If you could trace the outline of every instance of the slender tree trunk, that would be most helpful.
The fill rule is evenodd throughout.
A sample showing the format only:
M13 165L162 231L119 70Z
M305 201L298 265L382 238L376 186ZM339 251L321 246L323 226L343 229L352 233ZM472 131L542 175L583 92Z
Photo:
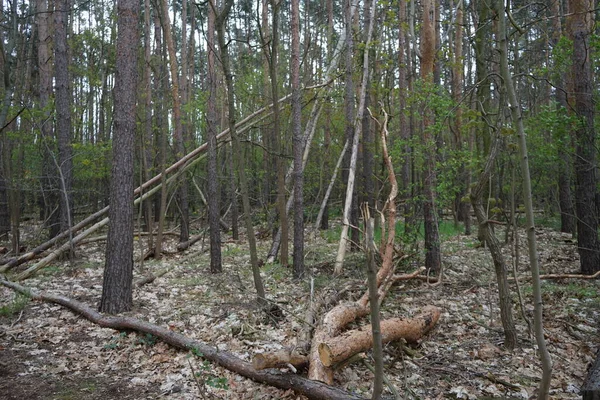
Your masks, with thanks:
M207 111L208 157L208 198L209 218L210 240L210 254L211 256L210 267L211 272L216 273L222 272L220 228L219 222L220 214L220 200L219 196L220 192L218 179L217 162L217 115L216 111L217 93L217 82L215 60L215 13L213 8L208 7L207 47L208 57L208 88Z
M516 126L521 164L521 171L523 178L523 194L527 226L527 233L529 253L530 268L532 276L534 311L534 320L536 340L542 365L543 373L538 392L538 400L548 399L551 380L552 364L550 356L546 346L543 327L543 307L541 293L541 285L539 275L539 268L536 239L530 173L529 168L527 147L522 116L517 96L508 64L508 44L504 0L496 0L496 12L499 18L498 27L498 46L500 61L500 70L507 93L508 104L513 122Z
M118 33L116 59L115 102L115 133L113 143L113 166L112 170L108 234L102 296L100 303L100 311L114 314L129 311L132 306L133 254L134 204L134 142L136 122L137 54L139 43L138 17L141 3L137 0L117 0L117 17Z
M211 2L211 6L215 10L216 18L215 22L223 72L225 77L227 93L228 115L228 120L230 133L232 140L232 149L233 153L238 155L237 160L237 171L239 176L240 186L246 229L250 251L250 256L255 288L257 292L257 302L263 306L267 305L264 287L260 274L256 246L256 241L252 219L248 190L248 184L246 174L245 156L241 151L240 141L236 131L236 116L234 100L234 95L233 76L231 71L228 50L225 38L225 31L226 21L229 15L230 10L233 4L233 0L226 0L220 11L218 12L215 4Z
M436 183L435 158L434 141L430 131L433 120L432 110L425 110L425 114L423 118L423 137L425 165L423 184L424 206L425 244L426 254L425 267L434 274L438 274L441 267L441 253L438 227L437 214L435 210L435 191ZM423 17L421 47L421 75L423 80L428 84L432 84L433 80L435 53L435 18L434 20L435 9L433 0L424 0L423 5Z
M597 153L594 125L594 112L592 66L590 58L590 37L592 33L593 4L592 0L569 0L569 7L570 16L568 21L570 34L573 43L572 66L572 73L574 89L574 109L579 121L574 132L576 144L575 172L576 180L576 205L578 246L582 274L590 275L600 270L600 243L598 239L598 220L596 199L597 187L596 168L597 170L596 151Z
M177 60L175 47L169 15L167 0L162 0L162 6L161 21L168 53L171 79L171 93L173 104L172 122L173 124L173 137L175 145L175 158L179 161L185 154L181 109L181 98ZM187 179L182 177L177 190L179 206L180 224L180 243L189 241L189 217L188 188Z
M559 164L558 179L558 183L559 205L561 217L561 232L574 234L576 232L575 219L575 212L572 199L571 187L572 183L572 161L570 156L571 150L571 139L570 135L562 135L557 144ZM553 47L557 45L563 34L561 19L561 0L551 0L551 6L549 13L555 17L551 19L552 23L552 36L551 41ZM565 114L569 108L567 100L566 83L565 73L559 72L556 82L555 98L558 112Z
M155 81L156 89L158 93L155 112L156 118L156 133L158 137L159 145L159 159L161 174L161 192L158 201L158 222L155 248L154 253L155 260L162 258L163 238L163 233L165 229L165 224L167 208L167 203L168 185L166 184L167 152L167 141L168 123L165 118L164 101L164 96L168 89L168 85L165 70L165 61L162 37L162 30L159 13L156 12L154 18L154 31L156 55L159 61L158 72Z
M51 185L51 179L54 169L50 159L50 148L48 147L53 137L53 126L50 109L50 98L52 91L52 63L53 59L51 55L50 48L52 41L49 29L49 13L47 0L37 0L37 12L36 17L38 32L38 57L37 61L38 65L39 85L39 108L41 111L41 120L40 124L43 162L42 163L42 177L41 182L43 194L40 204L40 215L45 220L49 217L51 204L48 201L48 195L52 192ZM6 75L3 80L3 84L8 81ZM5 92L9 89L5 87Z
M152 73L151 68L152 57L151 48L151 15L150 0L144 0L144 57L145 61L144 76L144 100L145 100L143 113L145 117L144 126L144 133L142 137L142 156L144 181L148 181L152 176L153 157L152 156L153 145L152 135L153 137L152 116L152 86L151 77ZM148 238L148 248L153 250L154 246L154 217L152 211L152 201L149 199L143 203L146 229L149 233Z
M371 44L375 6L375 2L372 2L367 19L369 21L367 31L365 46L365 50L363 54L362 76L357 114L354 121L354 133L348 178L348 182L345 201L342 232L334 269L334 274L340 274L342 271L346 248L349 225L349 215L352 205L354 189L354 182L356 174L356 163L357 159L359 138L362 132L363 115L365 108L367 85L369 74L369 47ZM351 1L348 5L348 15L352 7ZM351 26L347 25L348 32L351 34ZM348 45L347 52L352 47ZM347 23L351 23L350 19Z
M289 227L286 209L285 164L283 157L286 151L285 143L281 139L279 103L275 100L279 98L278 89L278 58L279 36L279 14L281 1L277 0L271 0L272 11L271 58L269 66L269 72L271 80L271 90L273 101L273 139L274 147L278 153L275 157L275 163L277 171L277 207L280 224L281 233L280 248L280 256L279 260L282 266L288 266L289 252Z
M302 129L301 102L300 77L300 32L299 9L299 0L291 0L291 22L292 38L291 61L292 101L292 111L293 151L294 161L293 165L294 197L294 242L293 265L294 277L298 279L303 277L304 273L304 215L303 192L303 157L304 149Z

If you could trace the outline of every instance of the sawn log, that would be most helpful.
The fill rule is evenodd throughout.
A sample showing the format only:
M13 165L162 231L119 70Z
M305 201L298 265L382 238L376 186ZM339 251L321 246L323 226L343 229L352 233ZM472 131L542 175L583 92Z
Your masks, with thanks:
M365 351L371 348L373 343L372 329L370 324L357 329L348 331L319 344L319 357L324 366L329 367L343 361L360 352ZM394 318L381 321L381 325L382 343L386 343L404 338L408 342L416 342L434 327L440 316L440 312L439 308L432 306L424 308L423 312L411 319L405 318Z

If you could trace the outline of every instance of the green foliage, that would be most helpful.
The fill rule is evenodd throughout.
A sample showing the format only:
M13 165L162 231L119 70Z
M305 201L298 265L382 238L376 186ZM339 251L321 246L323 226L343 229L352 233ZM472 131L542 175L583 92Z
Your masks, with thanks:
M109 350L113 350L119 348L121 345L121 341L125 338L127 337L127 332L120 332L117 336L113 336L110 341L110 342L104 345L103 348Z
M9 303L0 307L0 316L6 317L10 317L15 314L20 313L26 307L30 300L30 297L22 294L16 294L13 300Z
M147 333L146 333L137 339L136 343L139 344L143 345L150 346L150 347L155 345L157 341L157 339L154 335Z

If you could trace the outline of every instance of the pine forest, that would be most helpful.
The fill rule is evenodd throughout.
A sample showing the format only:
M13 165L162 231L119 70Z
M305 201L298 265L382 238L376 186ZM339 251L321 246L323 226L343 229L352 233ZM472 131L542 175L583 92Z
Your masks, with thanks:
M0 399L332 399L600 399L600 180L598 135L600 124L600 3L595 0L342 0L0 0Z

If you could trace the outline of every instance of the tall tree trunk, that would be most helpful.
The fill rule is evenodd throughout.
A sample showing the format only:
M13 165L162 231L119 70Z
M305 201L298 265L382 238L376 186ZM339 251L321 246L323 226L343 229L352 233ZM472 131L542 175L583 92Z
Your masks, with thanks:
M343 225L334 270L334 274L340 274L342 271L346 248L349 225L349 218L350 210L352 205L354 189L354 182L356 174L356 164L358 149L359 138L362 132L362 125L366 99L367 84L369 75L369 51L364 51L363 55L362 76L359 99L359 104L353 125L354 135L352 143L352 150L348 175L348 181L344 208ZM369 11L367 33L365 45L365 49L368 50L372 40L375 3L373 1ZM351 27L351 17L346 24L347 33L351 36L352 32ZM347 17L351 16L352 2L348 3ZM347 45L347 52L354 46Z
M155 77L155 85L158 95L155 104L155 116L156 135L159 142L159 163L161 174L161 192L158 200L155 214L158 214L158 222L156 240L154 251L154 256L156 260L162 258L163 238L163 234L165 227L167 207L167 199L168 189L166 173L167 161L168 123L165 116L164 97L168 89L168 81L166 78L166 72L165 61L162 37L162 30L159 12L156 12L154 18L154 32L156 56L159 61L158 72Z
M353 76L354 68L354 49L353 26L352 21L354 12L351 0L345 0L344 6L346 53L344 100L345 130L346 141L351 142L351 151L345 155L344 168L348 168L342 171L343 179L346 183L346 188L342 221L342 231L336 260L335 273L338 274L342 272L344 258L347 246L347 240L350 221L350 211L354 189L354 175L355 173L359 139L354 124L355 105L354 82Z
M598 239L598 220L596 199L597 187L596 168L597 170L596 151L597 153L594 125L594 110L592 72L592 67L590 57L590 37L592 33L594 5L592 0L569 0L569 7L570 16L568 20L570 35L573 42L572 65L572 75L574 87L574 109L579 119L574 135L576 143L575 174L576 178L576 205L578 248L582 273L590 275L600 270L600 243Z
M215 10L208 6L207 46L208 58L208 69L207 73L208 83L207 115L208 155L208 198L209 218L210 240L210 257L211 255L210 268L211 272L216 273L222 272L221 245L219 217L220 219L220 192L218 179L217 162L217 115L216 111L217 93L217 80L215 62Z
M248 189L248 185L246 173L245 156L241 151L240 141L236 129L236 116L234 100L234 92L233 77L230 65L229 55L225 35L225 30L226 22L234 0L226 0L222 8L218 12L215 4L211 1L210 5L215 10L216 18L215 24L216 28L221 61L226 84L228 111L228 120L230 133L232 140L232 152L237 155L237 172L239 177L244 217L250 252L250 256L255 288L257 292L257 300L260 305L267 306L264 287L260 274L256 246L256 241L253 224Z
M434 141L430 131L433 122L433 111L426 108L423 119L423 135L425 167L423 183L425 239L426 258L425 263L426 268L434 274L438 274L441 267L441 254L437 215L435 209L435 193L436 181ZM433 0L423 0L423 18L421 44L421 77L430 86L433 82L435 54L435 8Z
M575 212L572 199L571 187L572 183L572 161L570 156L571 142L570 135L562 135L557 144L559 161L558 182L559 205L561 217L561 232L575 234ZM555 17L551 19L552 23L552 35L551 42L553 47L557 45L563 34L561 19L561 0L551 0L551 6L549 13ZM556 106L559 113L566 113L569 108L567 100L566 85L566 80L564 72L559 72L555 84L556 88L555 93Z
M55 34L55 52L56 114L56 127L58 143L58 165L60 192L59 199L60 220L60 232L70 229L72 218L72 187L73 179L72 170L73 166L72 159L71 136L71 100L69 71L68 26L68 16L70 12L69 0L55 0L54 24Z
M175 46L172 33L167 0L162 0L162 4L161 21L168 54L171 79L171 93L173 104L172 122L173 124L173 136L175 147L175 158L179 161L185 154L181 109L181 98L178 69ZM180 220L180 243L189 241L189 215L188 192L188 185L187 180L184 175L179 182L177 191Z
M295 278L302 278L304 274L304 216L303 193L303 164L302 160L304 151L302 128L300 80L300 36L299 13L299 0L291 0L291 23L292 37L291 60L292 102L292 116L293 156L294 160L293 164L294 198L294 235L293 274Z
M550 356L547 349L544 335L542 314L543 310L536 239L530 174L526 141L522 115L519 103L508 64L508 43L504 0L496 0L496 12L498 16L498 46L500 61L500 71L507 94L508 105L510 109L513 122L516 126L523 181L523 194L527 226L527 233L529 253L530 268L532 276L535 332L536 340L540 354L540 358L542 365L543 373L538 392L538 400L544 400L548 398L551 380L552 364Z
M153 149L152 142L153 131L152 108L152 86L151 77L152 73L151 68L152 57L151 48L151 15L150 0L144 0L144 57L145 61L144 76L144 105L145 109L143 111L145 119L144 124L144 132L142 136L142 161L144 181L148 181L152 176L153 159L152 154ZM154 219L152 211L152 201L149 199L143 203L143 210L146 227L148 233L148 249L154 249L154 236L153 231L154 223Z
M118 33L116 57L115 98L115 133L113 143L113 163L111 183L109 219L110 221L108 233L102 295L100 303L100 311L114 314L129 311L132 306L134 199L134 142L136 123L137 55L139 44L138 18L141 4L138 0L117 0L117 17Z
M51 162L49 147L53 136L53 126L50 108L50 97L52 93L52 65L53 59L51 55L50 48L52 41L49 28L49 13L47 0L37 0L36 4L37 8L36 18L38 31L38 60L37 58L39 81L38 85L39 91L39 108L41 111L41 120L40 125L42 149L42 176L41 183L43 191L40 206L40 215L45 220L49 216L51 206L48 195L52 192L52 185L50 177L53 175L54 167ZM51 228L51 237L54 237L53 232ZM5 76L3 82L5 84L7 76Z
M283 158L286 150L285 142L281 140L280 118L279 105L277 99L279 98L278 81L277 75L278 71L279 24L280 0L271 0L272 11L271 58L269 66L269 71L271 82L271 90L273 102L273 131L272 129L274 147L278 153L275 157L275 163L277 171L277 210L279 218L281 231L280 250L280 256L279 260L282 266L288 266L289 252L289 229L288 218L286 210L286 197L285 174L286 163Z

